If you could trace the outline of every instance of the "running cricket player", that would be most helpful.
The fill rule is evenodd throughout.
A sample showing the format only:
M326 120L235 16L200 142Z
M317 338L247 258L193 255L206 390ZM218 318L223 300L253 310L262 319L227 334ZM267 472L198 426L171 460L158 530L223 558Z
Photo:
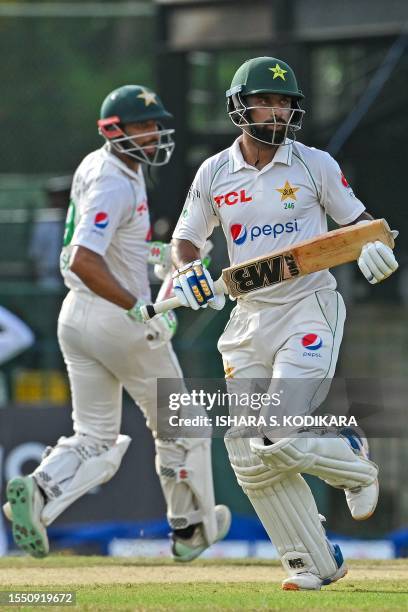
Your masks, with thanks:
M303 97L292 69L286 62L271 57L259 57L247 61L238 69L226 94L229 118L243 133L232 146L208 159L199 168L174 234L173 259L177 268L174 278L174 290L181 303L194 309L208 306L219 310L224 306L225 296L214 292L211 274L201 266L199 251L216 226L220 225L226 238L231 266L261 256L327 232L326 214L342 226L372 219L355 195L335 160L327 153L295 141L295 133L300 130L304 113L299 104ZM312 494L301 473L313 474L332 486L343 488L351 516L357 520L367 519L374 512L378 497L378 467L368 459L368 443L356 429L346 435L310 435L278 436L279 432L266 431L256 438L245 438L242 430L231 428L225 438L230 460L238 480L277 549L288 576L282 585L285 590L316 590L343 577L347 571L339 546L328 541ZM346 313L342 297L336 290L336 281L327 269L286 282L266 287L240 297L218 344L223 360L229 389L233 390L234 380L251 379L310 380L313 394L294 393L289 402L294 414L307 414L312 397L314 409L323 401L322 380L330 381L335 371ZM357 265L371 284L382 281L396 270L398 265L391 248L378 241L363 246Z
M47 450L41 463L30 476L12 479L8 484L5 511L12 523L15 544L35 557L45 557L49 549L46 527L77 499L94 487L111 479L117 471L131 439L120 433L123 386L140 407L155 438L156 467L167 506L167 515L173 536L172 554L176 561L191 561L210 545L225 536L230 526L230 512L226 506L215 505L209 439L161 439L157 434L157 411L169 408L158 404L156 389L157 377L182 380L182 372L170 342L176 327L175 315L171 312L157 317L146 325L142 322L140 307L151 299L148 278L148 262L170 269L171 261L164 256L171 249L150 241L150 220L142 165L160 166L169 162L174 146L173 129L165 129L161 123L171 118L156 93L140 85L125 85L111 92L103 102L98 122L99 132L106 142L104 146L85 157L74 175L61 259L61 271L69 291L61 309L58 325L58 338L70 379L73 407L73 436L60 438L54 447ZM127 503L125 490L120 503ZM159 273L164 278L166 269Z

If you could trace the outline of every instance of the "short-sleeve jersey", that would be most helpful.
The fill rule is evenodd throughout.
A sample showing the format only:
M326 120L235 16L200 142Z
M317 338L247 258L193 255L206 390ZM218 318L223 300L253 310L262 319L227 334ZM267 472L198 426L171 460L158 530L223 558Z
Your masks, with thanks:
M150 301L150 291L147 266L148 248L147 242L150 238L150 222L144 177L140 165L138 172L134 172L104 147L86 156L74 174L70 206L68 211L64 237L64 244L60 259L61 270L65 283L70 289L91 292L69 268L73 247L83 246L103 256L111 272L124 287L139 299Z
M238 138L231 147L208 159L201 165L190 189L173 237L188 240L201 249L216 225L221 225L226 238L231 266L267 254L321 234L327 231L327 214L339 225L351 224L365 209L364 205L357 199L335 160L326 152L297 143L279 146L272 161L260 170L246 163L242 155ZM265 301L278 304L300 299L319 289L336 287L335 278L326 270L259 290L238 299Z

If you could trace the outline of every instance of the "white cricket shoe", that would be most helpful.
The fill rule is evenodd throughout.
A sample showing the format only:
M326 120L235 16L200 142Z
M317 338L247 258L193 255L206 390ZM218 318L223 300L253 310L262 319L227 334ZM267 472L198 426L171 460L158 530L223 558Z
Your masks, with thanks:
M9 506L5 512L11 511L12 531L14 541L17 546L34 557L39 558L45 557L49 551L49 545L46 528L42 523L40 517L45 501L34 478L30 476L25 477L18 477L10 480L7 486L7 497Z
M329 544L333 554L333 556L338 566L338 569L334 575L329 578L323 579L317 575L310 572L306 572L298 573L293 576L286 579L282 582L282 589L295 591L304 590L320 590L322 586L326 586L342 578L347 574L348 570L343 558L339 545L333 545Z
M359 486L352 489L345 489L346 500L352 516L356 520L360 521L370 518L373 514L377 505L379 494L379 483L377 477L374 482L367 486ZM349 444L354 453L363 459L370 460L369 453L369 448L368 441L360 427L347 427L339 431L340 435L344 437Z
M204 552L210 546L205 538L202 526L198 524L192 536L188 539L180 538L172 534L172 559L179 562L185 562L192 561ZM228 507L224 505L216 505L215 510L217 526L217 537L214 543L223 539L227 534L230 528L231 522L231 513Z

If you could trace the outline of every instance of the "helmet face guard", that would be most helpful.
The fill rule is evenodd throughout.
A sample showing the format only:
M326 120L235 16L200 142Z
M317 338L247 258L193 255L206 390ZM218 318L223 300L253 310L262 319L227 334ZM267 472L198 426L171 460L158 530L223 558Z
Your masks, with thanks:
M98 120L99 133L110 145L114 149L118 152L129 156L140 162L153 166L161 166L168 163L174 150L175 144L173 136L175 129L164 129L162 125L158 123L159 130L144 132L137 135L128 136L125 131L118 116ZM137 139L143 137L157 137L157 142L141 146L137 143ZM155 151L153 155L147 154L146 149L154 147Z
M252 138L262 143L275 146L292 144L296 138L296 131L300 130L302 126L302 122L305 111L301 109L297 99L292 98L292 106L289 108L261 106L247 106L245 98L238 93L229 96L227 104L227 111L232 123L244 131ZM251 111L257 109L270 110L271 114L271 119L264 122L255 122L251 120ZM289 111L289 117L287 122L283 121L277 114L277 111ZM272 125L275 129L267 129Z

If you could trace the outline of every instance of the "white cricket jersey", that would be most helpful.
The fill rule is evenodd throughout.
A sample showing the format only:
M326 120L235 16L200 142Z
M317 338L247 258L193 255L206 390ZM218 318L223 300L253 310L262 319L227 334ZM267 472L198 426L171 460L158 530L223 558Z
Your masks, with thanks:
M64 243L60 258L61 270L65 283L70 289L92 293L68 267L74 246L83 246L103 256L110 270L122 285L139 299L150 301L151 297L147 269L148 245L151 235L149 214L144 177L140 165L138 172L134 172L103 146L84 158L75 173L72 186L70 207L68 212L65 230Z
M335 160L326 152L297 143L280 146L271 162L260 170L246 163L242 155L238 138L229 148L206 160L198 170L174 233L175 238L188 240L201 249L216 225L221 225L226 238L231 265L235 265L250 259L264 255L327 232L327 213L338 224L343 225L353 222L365 209L364 205L357 199ZM278 304L300 299L319 289L336 287L336 281L329 271L324 270L250 293L239 299L265 301Z

